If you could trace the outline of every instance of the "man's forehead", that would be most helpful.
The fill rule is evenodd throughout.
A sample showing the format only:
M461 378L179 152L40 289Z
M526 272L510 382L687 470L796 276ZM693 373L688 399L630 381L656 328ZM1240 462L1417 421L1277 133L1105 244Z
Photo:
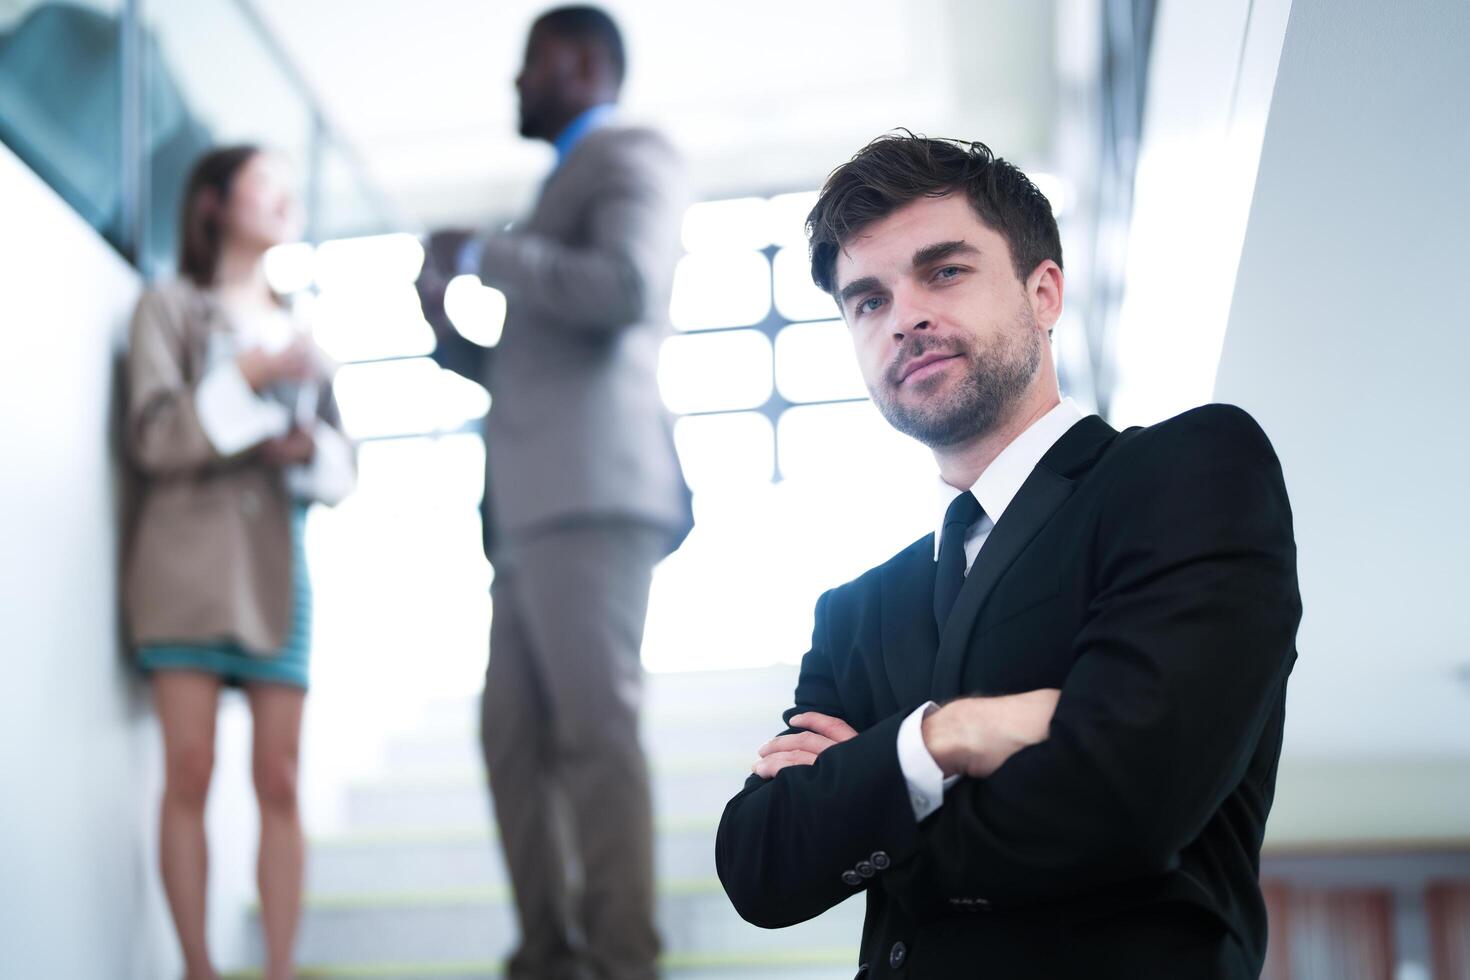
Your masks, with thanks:
M834 270L838 282L857 274L867 274L880 266L907 265L915 251L935 242L964 240L978 246L992 233L980 220L964 195L951 193L942 197L924 197L909 203L865 227L847 239L838 250Z

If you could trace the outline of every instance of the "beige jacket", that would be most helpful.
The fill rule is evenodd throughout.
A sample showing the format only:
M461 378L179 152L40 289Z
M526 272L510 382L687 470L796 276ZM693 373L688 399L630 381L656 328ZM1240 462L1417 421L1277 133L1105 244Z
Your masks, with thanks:
M231 329L223 310L214 296L182 280L154 287L142 296L132 323L127 362L126 452L135 472L134 511L125 541L122 605L133 645L230 640L255 653L270 654L282 648L290 626L292 595L291 503L282 469L262 462L251 449L230 458L219 456L207 438L196 413L194 394L203 375L210 334ZM341 429L330 388L325 388L317 412L325 423Z

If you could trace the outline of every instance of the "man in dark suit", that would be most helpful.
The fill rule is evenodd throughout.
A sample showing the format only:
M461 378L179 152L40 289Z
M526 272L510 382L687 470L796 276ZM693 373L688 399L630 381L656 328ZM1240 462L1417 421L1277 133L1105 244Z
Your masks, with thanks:
M652 569L691 529L690 497L674 451L670 416L661 402L656 376L685 202L683 167L668 140L652 130L618 124L614 108L624 74L624 44L611 18L593 7L566 7L543 14L532 27L518 84L522 136L552 143L558 158L528 219L510 230L479 234L444 231L433 236L420 289L426 316L436 328L438 362L487 385L494 399L486 423L485 549L495 568L492 623L482 725L484 751L522 935L508 968L510 978L652 980L657 961L649 773L638 735L642 637ZM508 314L499 346L488 352L458 335L443 313L444 282L456 272L472 272L507 295Z
M1150 428L1119 432L1060 397L1048 339L1064 298L1059 237L1048 203L1023 174L982 146L903 136L878 139L830 177L809 220L814 280L839 301L872 395L888 421L932 447L942 480L932 512L937 531L820 600L785 733L761 747L754 773L725 810L717 839L717 870L736 909L753 924L775 928L803 921L862 891L868 904L857 975L872 978L1245 978L1259 975L1267 936L1257 861L1273 792L1300 604L1290 512L1279 464L1263 432L1238 408L1209 405Z

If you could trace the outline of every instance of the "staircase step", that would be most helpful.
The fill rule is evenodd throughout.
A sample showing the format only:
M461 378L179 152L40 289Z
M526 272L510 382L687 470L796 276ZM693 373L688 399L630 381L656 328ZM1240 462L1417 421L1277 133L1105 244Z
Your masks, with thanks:
M384 753L385 779L349 787L344 802L346 832L313 840L309 853L308 886L298 945L301 978L465 980L497 977L516 936L514 915L479 749L477 699L457 698L429 705L413 731L389 740ZM719 814L743 784L760 743L776 733L797 678L796 667L740 671L648 676L641 732L651 759L657 820L658 918L666 951L662 968L666 980L845 980L854 974L864 903L851 900L806 924L774 932L759 929L738 918L714 875L714 843ZM259 909L250 910L251 962L261 962ZM249 970L232 977L259 977Z
M300 963L435 963L498 962L508 954L516 933L508 891L503 888L317 895L306 897L297 955ZM762 930L739 919L716 879L666 881L660 888L657 917L664 946L671 956L712 958L711 962L738 955L770 955L816 949L855 951L861 934L864 903L850 900L807 923L781 930ZM252 962L260 962L261 950L258 911L251 913Z
M308 852L308 884L317 893L379 892L397 889L422 890L503 886L508 882L499 840L493 829L483 826L453 831L434 830L346 835L313 840ZM656 832L656 866L660 877L676 879L705 878L715 876L714 853L717 820L709 819L659 825Z

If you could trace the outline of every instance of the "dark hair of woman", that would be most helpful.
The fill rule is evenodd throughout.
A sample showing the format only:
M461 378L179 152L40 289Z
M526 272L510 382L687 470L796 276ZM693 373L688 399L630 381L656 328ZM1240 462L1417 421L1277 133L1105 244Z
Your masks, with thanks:
M193 167L186 183L183 201L179 245L179 274L201 288L209 288L214 282L224 240L224 219L230 194L236 177L244 166L262 150L253 143L216 148L202 156Z

